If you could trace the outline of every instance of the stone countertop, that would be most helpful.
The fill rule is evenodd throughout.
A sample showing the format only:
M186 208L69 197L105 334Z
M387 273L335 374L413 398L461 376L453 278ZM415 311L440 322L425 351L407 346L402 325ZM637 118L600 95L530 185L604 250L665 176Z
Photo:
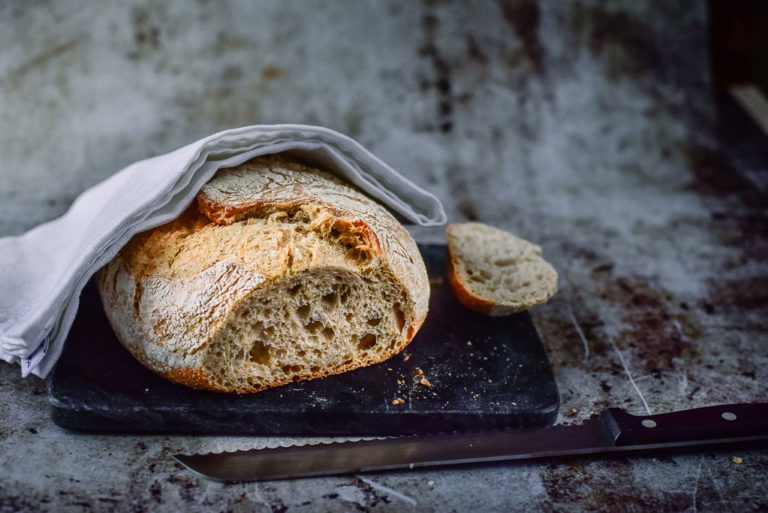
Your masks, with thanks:
M17 234L63 213L80 192L133 161L170 150L215 131L245 124L291 122L321 124L348 134L443 200L450 220L481 220L538 242L560 273L560 294L533 312L562 395L560 422L576 422L611 404L639 414L766 398L768 375L768 154L765 137L729 100L714 93L708 73L706 2L527 0L488 2L316 2L196 2L140 0L113 3L0 1L0 235ZM746 450L636 458L586 459L225 486L201 479L173 464L172 453L280 445L293 440L273 438L84 435L64 432L49 419L45 380L20 378L17 366L0 364L0 511L447 511L582 510L759 511L768 509L768 450ZM419 241L442 241L441 229L413 229Z

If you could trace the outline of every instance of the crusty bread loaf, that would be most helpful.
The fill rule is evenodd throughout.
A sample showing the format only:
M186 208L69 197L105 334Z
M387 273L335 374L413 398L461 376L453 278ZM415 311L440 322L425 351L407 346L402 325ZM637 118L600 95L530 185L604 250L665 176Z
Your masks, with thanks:
M384 207L334 176L276 156L258 158L234 168L220 170L200 192L196 201L179 219L134 237L99 274L98 283L106 313L122 344L150 369L176 382L197 388L227 392L248 393L292 382L325 376L380 362L400 352L414 336L427 314L429 287L425 267L413 239Z
M523 310L546 301L557 292L557 274L554 268L541 257L542 251L540 247L504 231L479 223L450 224L445 230L449 253L449 280L459 301L471 310L490 316L502 316Z

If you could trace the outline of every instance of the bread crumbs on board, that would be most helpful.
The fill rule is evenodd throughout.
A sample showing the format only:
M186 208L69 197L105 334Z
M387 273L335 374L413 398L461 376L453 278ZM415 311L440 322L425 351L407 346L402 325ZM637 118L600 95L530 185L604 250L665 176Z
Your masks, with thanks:
M393 406L394 405L400 405L405 403L405 400L401 398L397 398L392 401Z
M420 384L424 386L429 387L431 386L431 384L426 378L422 378L420 381Z

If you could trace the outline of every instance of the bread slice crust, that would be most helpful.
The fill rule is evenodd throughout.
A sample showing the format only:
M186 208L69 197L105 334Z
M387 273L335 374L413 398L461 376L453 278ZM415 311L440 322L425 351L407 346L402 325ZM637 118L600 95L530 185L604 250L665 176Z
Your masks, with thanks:
M107 316L122 344L149 369L173 381L190 387L223 392L250 393L297 381L330 375L377 363L397 354L411 341L426 318L429 294L426 269L413 239L385 208L337 177L277 156L258 158L234 168L221 170L199 193L194 203L176 220L134 237L98 275L98 284Z

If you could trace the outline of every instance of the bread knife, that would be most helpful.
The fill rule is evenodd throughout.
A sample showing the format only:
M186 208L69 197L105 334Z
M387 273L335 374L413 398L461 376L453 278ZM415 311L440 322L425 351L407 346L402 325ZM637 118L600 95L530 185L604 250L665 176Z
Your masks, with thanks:
M415 436L228 452L173 456L184 466L206 478L222 482L241 482L275 480L441 466L599 454L620 454L644 451L668 451L673 449L760 444L768 441L768 402L705 407L655 415L637 416L618 408L609 408L579 424L554 426L535 430L512 429L503 431Z

